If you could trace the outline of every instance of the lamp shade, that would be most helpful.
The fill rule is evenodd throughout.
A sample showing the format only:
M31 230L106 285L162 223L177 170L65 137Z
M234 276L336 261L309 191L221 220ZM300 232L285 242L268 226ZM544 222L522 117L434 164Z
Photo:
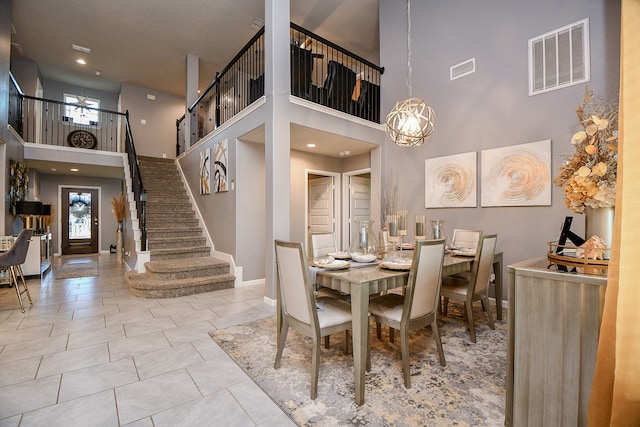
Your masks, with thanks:
M16 213L20 215L41 215L42 209L42 202L36 201L23 201L25 200L16 202Z
M51 205L49 204L44 204L43 203L42 208L40 215L47 216L51 215Z

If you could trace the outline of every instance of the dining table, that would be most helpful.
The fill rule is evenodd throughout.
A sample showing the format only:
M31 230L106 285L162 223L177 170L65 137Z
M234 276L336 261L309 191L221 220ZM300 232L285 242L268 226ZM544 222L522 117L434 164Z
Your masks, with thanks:
M315 273L315 281L316 285L333 289L351 295L353 351L355 386L355 400L357 405L364 405L365 397L364 389L368 335L368 309L370 296L391 289L405 286L408 280L409 270L394 270L382 268L378 265L337 270L325 269L318 269ZM451 275L469 271L474 261L473 257L445 254L443 265L443 276ZM495 253L493 263L495 278L496 318L502 319L502 308L500 302L502 298L502 253Z

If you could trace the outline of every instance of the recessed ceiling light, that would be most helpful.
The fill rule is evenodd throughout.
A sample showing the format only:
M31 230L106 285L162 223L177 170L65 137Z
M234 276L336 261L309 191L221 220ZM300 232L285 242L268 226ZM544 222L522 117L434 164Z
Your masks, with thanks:
M307 147L311 148L315 148L316 146L316 144L310 143L306 145L308 146Z
M52 173L53 172L56 172L58 170L55 168L51 168Z
M84 59L80 58L79 60L78 58L76 62L79 64L84 65L86 64L86 61Z
M101 76L101 70L96 70L95 73L96 76Z
M70 171L74 172L78 172L80 170L76 168L71 168Z

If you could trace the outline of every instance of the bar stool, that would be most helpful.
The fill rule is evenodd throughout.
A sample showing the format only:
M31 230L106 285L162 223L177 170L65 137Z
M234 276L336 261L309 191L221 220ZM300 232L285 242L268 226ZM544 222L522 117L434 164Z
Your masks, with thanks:
M22 299L22 294L26 294L30 304L33 304L24 276L22 272L21 265L25 262L30 241L33 235L34 229L23 229L15 240L15 242L8 251L0 255L0 268L8 268L10 271L10 283L14 283L21 310L24 314L25 311ZM17 273L19 273L22 283L23 290L19 290L19 283L17 279Z

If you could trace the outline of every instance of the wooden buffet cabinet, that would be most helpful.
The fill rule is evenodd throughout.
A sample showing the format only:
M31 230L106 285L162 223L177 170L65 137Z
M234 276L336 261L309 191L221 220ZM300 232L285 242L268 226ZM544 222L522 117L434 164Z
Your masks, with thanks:
M43 276L46 271L51 267L51 233L46 234L34 234L30 242L25 262L22 266L23 274L26 276Z
M547 268L548 262L545 257L508 266L508 324L507 381L505 426L585 426L589 399L595 366L607 277L603 276L563 272Z

